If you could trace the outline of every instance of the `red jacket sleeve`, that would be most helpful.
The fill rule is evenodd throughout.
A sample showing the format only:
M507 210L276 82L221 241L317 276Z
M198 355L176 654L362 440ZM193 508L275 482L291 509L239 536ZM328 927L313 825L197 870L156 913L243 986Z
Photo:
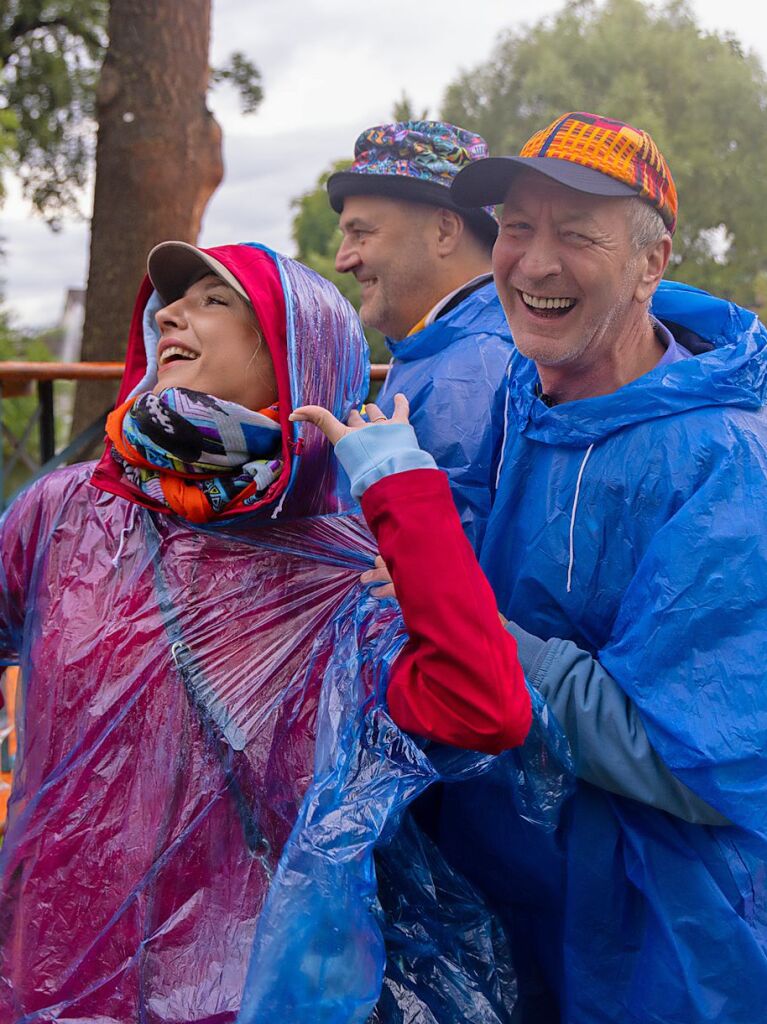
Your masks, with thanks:
M361 499L362 509L392 577L410 639L393 666L387 697L391 716L401 728L444 743L493 754L522 743L531 725L531 704L513 637L501 625L492 591L463 532L444 472L422 469L388 475L368 488Z

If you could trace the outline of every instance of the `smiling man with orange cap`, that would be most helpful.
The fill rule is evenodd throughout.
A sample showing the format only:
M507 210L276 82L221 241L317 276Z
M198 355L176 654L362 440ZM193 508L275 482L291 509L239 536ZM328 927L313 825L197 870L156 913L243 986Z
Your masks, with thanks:
M570 741L575 779L574 793L555 833L543 829L511 800L501 774L445 789L441 845L486 894L507 925L519 981L518 1019L536 1024L752 1024L763 1017L767 995L767 697L763 661L767 646L767 536L761 526L767 512L767 331L753 313L681 284L658 287L670 257L678 198L667 162L648 133L602 115L569 112L535 134L517 156L477 161L457 175L451 194L460 205L505 204L493 259L495 281L519 351L506 402L506 434L493 504L479 560L517 644L524 673ZM454 531L455 517L428 454L416 451L403 405L393 421L346 429L318 409L304 412L328 432L393 573L409 555L387 530L386 521L413 518L413 496L418 492L418 525L433 546ZM492 650L470 644L465 657L492 661ZM541 763L541 785L549 785L549 767ZM421 595L442 585L432 575Z

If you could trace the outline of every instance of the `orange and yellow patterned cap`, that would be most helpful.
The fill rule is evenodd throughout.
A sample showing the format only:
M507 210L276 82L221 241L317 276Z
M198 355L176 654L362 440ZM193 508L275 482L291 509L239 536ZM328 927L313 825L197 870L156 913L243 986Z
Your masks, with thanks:
M676 188L667 162L649 134L626 123L590 113L571 112L561 116L530 138L517 157L484 159L468 166L457 175L450 192L459 206L471 206L503 202L513 179L521 165L540 172L569 187L592 194L610 196L639 196L657 209L670 233L674 231L677 219L678 204Z

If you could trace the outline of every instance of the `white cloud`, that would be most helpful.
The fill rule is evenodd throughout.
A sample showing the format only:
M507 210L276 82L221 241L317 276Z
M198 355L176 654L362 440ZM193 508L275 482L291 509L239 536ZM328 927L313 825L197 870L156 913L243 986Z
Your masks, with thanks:
M87 264L87 246L88 226L85 221L69 221L61 232L53 233L38 216L33 215L21 198L16 184L10 180L8 200L3 212L2 233L5 258L0 264L0 279L6 302L14 321L21 326L41 328L57 323L62 313L67 287L84 287Z

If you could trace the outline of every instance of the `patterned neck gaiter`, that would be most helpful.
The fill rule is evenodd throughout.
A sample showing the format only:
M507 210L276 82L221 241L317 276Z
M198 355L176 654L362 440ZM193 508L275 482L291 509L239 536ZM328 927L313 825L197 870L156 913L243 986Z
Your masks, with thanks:
M183 388L167 388L157 395L149 392L129 400L109 415L106 430L113 445L112 452L128 480L150 498L195 523L206 522L238 498L245 507L260 501L282 472L281 433L277 404L257 413L237 404Z

